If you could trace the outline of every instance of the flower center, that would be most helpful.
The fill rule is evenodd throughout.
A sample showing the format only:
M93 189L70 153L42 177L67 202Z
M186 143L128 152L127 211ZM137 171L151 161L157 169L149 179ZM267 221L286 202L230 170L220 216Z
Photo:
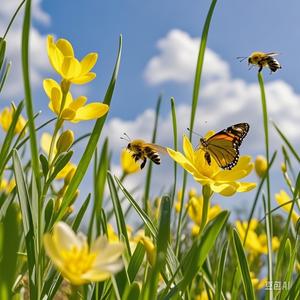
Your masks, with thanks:
M96 255L93 253L89 253L89 250L87 245L86 245L80 249L78 249L74 244L69 251L62 251L62 256L64 259L65 268L70 272L77 275L83 274L91 268L93 262L94 262Z

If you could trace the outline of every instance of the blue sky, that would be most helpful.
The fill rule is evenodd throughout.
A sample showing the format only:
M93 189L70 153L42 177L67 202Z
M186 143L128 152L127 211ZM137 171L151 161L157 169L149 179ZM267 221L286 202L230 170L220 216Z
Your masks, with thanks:
M118 169L118 154L123 145L118 138L125 131L133 138L149 138L152 130L153 112L158 95L163 94L162 114L158 139L161 144L170 146L172 141L170 132L169 98L175 96L180 122L179 134L184 134L188 125L192 86L192 81L199 39L210 2L206 0L198 1L194 0L184 1L172 0L157 1L87 1L56 0L46 1L36 0L33 12L32 73L35 80L33 82L36 110L43 110L42 121L52 116L47 107L48 101L42 90L42 78L55 76L51 70L45 52L45 37L48 33L71 40L78 57L82 57L89 52L96 51L101 55L95 68L98 77L86 88L76 90L88 96L90 101L102 100L114 65L118 44L119 33L123 35L123 53L119 76L107 125L104 133L110 136L112 148L116 154L113 162L116 173ZM298 130L300 123L299 119L300 103L299 55L300 51L299 34L300 21L298 15L300 7L299 1L294 0L285 5L279 0L267 0L241 1L218 1L213 17L207 45L206 62L203 75L204 82L201 89L196 125L196 130L203 134L210 129L219 130L236 122L247 121L251 126L250 133L241 148L241 152L253 155L264 153L261 114L255 68L249 71L246 62L239 63L236 57L248 55L255 50L280 52L279 60L284 68L271 75L266 69L264 74L271 119L277 122L299 150L300 146ZM18 65L19 54L14 46L20 38L21 19L19 18L7 41L12 45L8 52L9 58L16 62L13 66L10 79L11 83L3 94L4 99L1 106L7 105L6 100L17 100L22 98L22 89L19 80L20 72ZM8 4L0 10L2 28L19 1L4 0ZM159 185L162 180L161 173L166 177L171 173L172 163L166 158L163 163L164 172L157 172L153 183ZM275 193L283 185L280 177L279 159L274 173ZM271 130L272 150L279 149L279 140L275 133ZM90 131L92 124L86 123L75 127L78 133ZM132 186L141 179L137 176L128 181L128 186ZM155 59L159 66L152 67ZM233 198L232 206L237 199ZM249 197L243 195L239 198ZM164 79L159 79L164 74Z

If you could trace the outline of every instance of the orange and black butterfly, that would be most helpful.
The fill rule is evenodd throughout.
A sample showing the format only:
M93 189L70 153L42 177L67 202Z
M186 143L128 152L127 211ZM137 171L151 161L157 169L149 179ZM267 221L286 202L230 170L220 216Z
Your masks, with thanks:
M227 128L213 135L207 139L201 137L199 148L205 151L205 158L208 164L211 165L211 156L221 168L229 170L233 168L237 164L239 157L239 148L243 140L247 134L250 127L248 123L238 123Z

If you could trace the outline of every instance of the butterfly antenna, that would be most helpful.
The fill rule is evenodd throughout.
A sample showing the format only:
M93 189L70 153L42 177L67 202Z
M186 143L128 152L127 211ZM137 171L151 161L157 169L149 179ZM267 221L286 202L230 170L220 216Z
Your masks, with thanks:
M238 62L241 62L248 58L249 57L238 57L236 58L240 61Z
M187 128L187 130L196 135L202 138L203 138L203 136L194 131L189 128Z

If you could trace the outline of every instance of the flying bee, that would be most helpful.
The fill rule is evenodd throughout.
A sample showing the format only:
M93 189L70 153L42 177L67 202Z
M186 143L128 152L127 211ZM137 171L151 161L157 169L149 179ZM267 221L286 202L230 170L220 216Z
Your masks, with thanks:
M166 148L156 144L150 143L145 142L145 141L140 139L136 139L131 141L129 137L125 132L124 134L126 138L121 137L121 139L127 140L129 142L126 148L131 152L132 152L132 156L136 162L140 160L141 162L140 168L143 169L147 161L147 157L149 159L156 164L159 165L161 161L159 153L167 153Z
M248 57L237 57L240 61L241 62L246 59L248 60L248 65L254 65L259 67L258 73L259 72L261 72L264 67L268 67L271 71L272 72L276 72L277 70L282 68L282 67L278 61L278 60L273 57L279 54L277 53L271 52L267 53L256 51L255 51Z

